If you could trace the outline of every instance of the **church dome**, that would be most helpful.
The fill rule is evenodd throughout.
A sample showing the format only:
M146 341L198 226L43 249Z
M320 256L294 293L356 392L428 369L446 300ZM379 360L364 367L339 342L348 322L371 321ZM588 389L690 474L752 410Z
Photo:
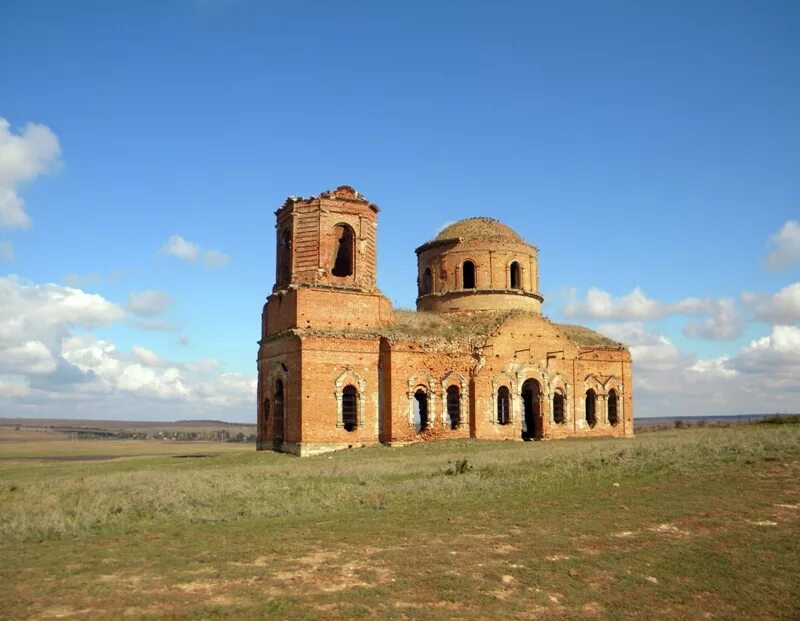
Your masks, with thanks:
M495 219L487 217L475 217L461 220L447 226L436 236L435 241L440 241L453 239L470 240L491 240L515 242L522 242L521 237L511 228Z

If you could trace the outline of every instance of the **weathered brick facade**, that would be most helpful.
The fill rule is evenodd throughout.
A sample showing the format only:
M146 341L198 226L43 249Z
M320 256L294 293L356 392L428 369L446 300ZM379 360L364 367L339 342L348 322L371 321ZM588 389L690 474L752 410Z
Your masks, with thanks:
M347 185L308 199L290 197L276 213L277 252L276 283L263 309L258 365L258 447L304 455L379 442L388 444L457 437L521 440L603 435L630 436L633 432L631 360L627 348L586 328L553 323L540 314L537 250L505 225L488 218L471 218L446 227L435 239L418 248L418 312L393 311L390 302L377 288L376 229L378 208Z

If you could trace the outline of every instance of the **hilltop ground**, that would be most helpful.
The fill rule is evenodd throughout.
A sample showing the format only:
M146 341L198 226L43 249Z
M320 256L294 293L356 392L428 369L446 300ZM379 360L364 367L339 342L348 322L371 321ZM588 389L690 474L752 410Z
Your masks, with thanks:
M800 425L760 425L650 432L631 440L607 439L527 443L459 441L361 449L304 459L253 450L250 445L101 440L2 443L0 451L0 619L152 618L159 619L319 618L720 619L798 619L800 609Z

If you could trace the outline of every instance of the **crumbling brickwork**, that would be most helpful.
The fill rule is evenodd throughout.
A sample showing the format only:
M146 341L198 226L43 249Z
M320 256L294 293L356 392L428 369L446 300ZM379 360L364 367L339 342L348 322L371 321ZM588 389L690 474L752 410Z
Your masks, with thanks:
M508 227L490 218L471 218L446 227L435 239L418 248L418 312L395 311L377 287L376 238L378 208L347 185L308 199L290 197L276 212L276 284L264 307L258 360L258 447L304 455L379 442L389 444L461 437L524 440L603 435L626 436L633 435L633 407L630 351L622 345L580 326L554 324L540 314L537 250Z

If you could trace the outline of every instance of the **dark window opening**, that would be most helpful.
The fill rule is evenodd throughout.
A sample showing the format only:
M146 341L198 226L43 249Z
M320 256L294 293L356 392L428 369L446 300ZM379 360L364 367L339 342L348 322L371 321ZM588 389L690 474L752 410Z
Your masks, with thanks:
M461 406L460 391L457 386L450 386L447 390L446 403L447 411L450 421L450 425L451 429L457 429L461 422Z
M275 381L274 395L273 439L277 442L282 442L284 438L284 386L281 379Z
M279 235L278 268L278 278L281 283L285 283L291 280L291 231L288 229L284 229Z
M555 392L553 399L553 414L554 422L558 424L562 424L565 422L564 399L564 395L560 392Z
M462 266L462 289L471 289L475 288L475 264L471 261L465 261Z
M618 399L617 392L613 389L609 391L608 398L608 419L610 424L614 426L618 424L619 420L618 415Z
M504 386L501 386L498 391L497 396L497 422L502 425L506 425L510 423L510 393L508 388Z
M427 429L428 423L428 394L422 389L417 389L414 395L414 427L416 432L419 433Z
M421 290L421 295L426 295L432 293L432 271L430 266L423 271Z
M522 424L522 439L529 440L535 438L541 438L543 434L540 423L541 416L540 405L541 388L539 382L533 379L528 379L523 384L521 393L524 413Z
M352 229L348 225L340 224L333 228L336 241L335 246L335 255L332 273L334 276L341 277L351 276L354 271L354 234Z
M520 266L518 262L515 261L510 264L510 289L521 289Z
M353 385L349 385L344 388L342 395L342 418L344 429L349 432L353 431L357 428L358 424L357 416L358 412L358 394L356 389Z
M596 394L593 389L589 389L586 393L585 407L586 413L586 421L590 427L594 427L596 424Z

